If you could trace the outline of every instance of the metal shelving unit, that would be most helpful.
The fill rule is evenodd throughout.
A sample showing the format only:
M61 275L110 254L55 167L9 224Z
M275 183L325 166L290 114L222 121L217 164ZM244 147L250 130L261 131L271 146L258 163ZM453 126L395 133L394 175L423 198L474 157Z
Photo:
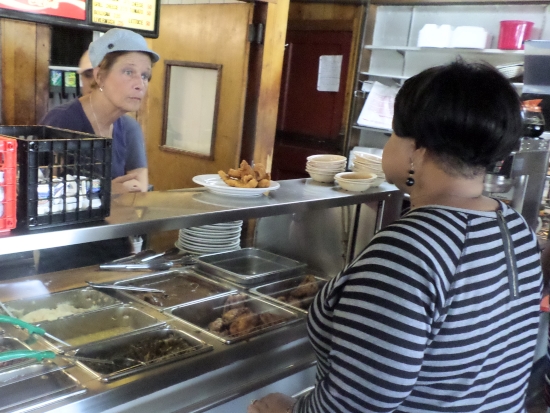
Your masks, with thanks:
M532 38L550 38L550 3L526 3L519 4L496 2L490 2L479 4L444 4L432 5L416 3L412 1L400 4L385 4L381 1L369 6L364 16L362 40L359 50L356 78L356 91L352 100L345 145L347 153L355 146L362 146L382 148L386 140L385 134L391 131L358 125L357 120L368 94L362 90L363 83L376 81L389 86L400 85L408 78L429 67L453 61L459 56L468 61L484 61L497 66L523 62L524 50L501 50L496 48L501 20L526 20L535 22ZM484 49L417 47L419 30L426 24L447 24L453 26L482 26L492 37L490 48ZM515 82L514 86L520 94L523 84Z

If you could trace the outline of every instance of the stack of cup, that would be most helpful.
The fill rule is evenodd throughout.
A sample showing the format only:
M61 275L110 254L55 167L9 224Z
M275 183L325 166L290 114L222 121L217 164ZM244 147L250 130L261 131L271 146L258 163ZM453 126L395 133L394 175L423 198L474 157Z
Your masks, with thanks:
M325 183L329 183L334 181L334 176L338 173L345 171L347 159L345 156L328 154L326 155L312 155L307 158L306 170L314 181Z
M382 157L374 154L362 152L356 152L353 162L354 164L352 168L354 172L373 173L377 175L377 179L371 183L371 187L376 187L385 181L385 175L382 169Z

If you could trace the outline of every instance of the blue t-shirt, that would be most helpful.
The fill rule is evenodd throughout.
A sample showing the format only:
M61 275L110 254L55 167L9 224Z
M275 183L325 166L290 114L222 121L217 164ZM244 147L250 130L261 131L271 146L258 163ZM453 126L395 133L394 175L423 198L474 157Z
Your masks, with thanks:
M125 115L115 121L113 125L112 156L112 166L111 175L113 179L123 175L128 171L140 168L147 168L147 162L143 134L139 123L134 119L129 116ZM92 134L95 134L94 130L83 109L81 102L78 99L56 107L49 111L39 124L55 127Z

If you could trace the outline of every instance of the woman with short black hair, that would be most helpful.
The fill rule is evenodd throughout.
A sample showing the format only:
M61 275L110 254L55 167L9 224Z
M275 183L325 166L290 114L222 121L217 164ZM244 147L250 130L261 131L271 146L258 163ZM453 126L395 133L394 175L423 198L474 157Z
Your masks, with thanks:
M470 412L525 412L526 389L531 370L538 332L541 285L540 253L535 235L522 216L504 203L482 195L485 172L493 163L503 159L518 144L521 133L520 100L510 83L493 68L485 65L457 62L427 70L406 81L395 98L394 131L384 148L382 164L387 180L410 195L411 210L394 223L380 231L350 266L324 286L314 299L308 313L308 332L318 360L315 390L295 401L279 392L250 403L248 413Z

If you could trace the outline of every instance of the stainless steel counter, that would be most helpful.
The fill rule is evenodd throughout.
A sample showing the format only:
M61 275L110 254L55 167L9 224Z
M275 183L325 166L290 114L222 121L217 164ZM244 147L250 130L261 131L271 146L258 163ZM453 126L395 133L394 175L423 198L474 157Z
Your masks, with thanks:
M113 196L110 216L103 222L82 226L62 227L58 229L38 230L15 230L10 233L0 235L0 252L5 254L95 241L145 233L171 230L220 222L277 215L356 204L375 201L400 202L401 196L399 192L393 185L385 184L362 193L347 192L333 185L318 183L310 179L280 181L280 188L266 196L255 198L239 198L219 196L205 191L200 187L195 190L137 193ZM388 214L388 221L395 219L395 214Z
M85 393L33 411L76 412L132 411L137 413L145 410L130 406L135 399L142 398L148 401L148 410L158 402L158 408L152 408L157 412L203 412L288 376L311 369L315 359L306 334L305 320L265 333L242 342L228 345L204 335L188 326L184 327L213 346L213 351L171 363L108 383L101 382L88 372L76 365L67 370L87 389ZM320 184L308 179L280 181L280 189L260 198L232 198L215 195L200 189L132 194L113 197L111 215L105 222L85 227L64 227L47 231L15 231L0 237L0 252L8 253L87 242L142 233L165 231L219 222L290 214L317 217L315 213L307 213L331 208L367 204L374 213L375 224L368 231L373 232L397 218L401 208L402 196L395 187L386 184L363 193L351 193L327 184ZM71 277L70 271L39 276L34 279L44 287L60 290L78 287L84 278L95 282L93 268L89 274L82 274L78 277ZM360 226L365 221L360 212L349 217L352 226ZM348 232L356 238L357 228Z

